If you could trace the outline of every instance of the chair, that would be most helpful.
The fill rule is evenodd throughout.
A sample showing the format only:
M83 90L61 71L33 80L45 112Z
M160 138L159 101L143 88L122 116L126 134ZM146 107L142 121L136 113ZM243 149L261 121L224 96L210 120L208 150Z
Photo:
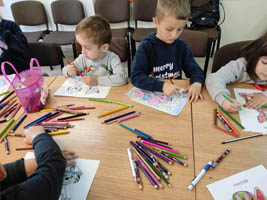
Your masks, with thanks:
M63 69L64 65L62 58L61 52L59 48L56 43L38 42L29 42L29 46L27 50L26 48L25 55L26 59L28 64L30 60L32 57L37 58L40 64L40 66L50 66L61 65L61 69L62 67Z
M60 46L63 45L72 45L74 57L75 59L77 56L75 46L75 32L73 31L59 31L59 27L58 26L59 24L66 25L76 25L85 17L84 12L83 6L81 2L77 0L58 0L53 2L52 1L51 8L54 22L56 26L56 31L53 32L48 35L44 38L44 42L55 43ZM64 57L63 53L62 54Z
M221 36L221 27L217 24L215 27L211 28L202 29L200 30L209 34L209 35L212 39L212 44L211 57L212 57L214 53L215 47L216 45L216 51L218 50L220 46ZM190 1L191 7L201 7L206 5L212 0L192 0Z
M36 42L46 34L50 32L49 30L47 17L43 4L37 1L21 1L19 2L13 3L11 6L12 13L15 21L18 25L33 26L46 25L46 30L30 32L24 32L25 35L29 43L30 42Z
M192 53L194 57L205 57L204 72L204 77L206 77L209 61L211 48L212 38L210 38L209 34L201 31L197 31L185 29L182 33L179 39L180 39L186 42L190 48Z
M139 42L143 39L144 39L146 35L150 34L152 32L156 31L156 28L144 28L138 27L138 22L152 22L152 18L155 16L155 12L157 4L157 0L134 0L133 3L133 18L135 22L135 27L133 35L133 39L134 41L132 45L132 54L133 58L135 56L136 48L136 43L134 42ZM145 13L144 11L145 8Z
M240 57L241 49L251 41L240 41L242 42L237 42L229 44L226 45L220 48L219 49L216 53L214 57L211 73L213 73L217 71L223 66L224 66L232 60L235 60Z
M121 62L123 62L127 61L128 63L128 75L130 76L131 55L130 50L131 31L130 24L130 14L129 1L127 0L108 0L110 1L104 0L95 0L95 11L96 15L99 15L107 19L110 23L115 25L116 24L124 22L127 22L127 26L123 28L113 28L111 29L112 33L112 40L110 46L110 50L114 52L119 55Z

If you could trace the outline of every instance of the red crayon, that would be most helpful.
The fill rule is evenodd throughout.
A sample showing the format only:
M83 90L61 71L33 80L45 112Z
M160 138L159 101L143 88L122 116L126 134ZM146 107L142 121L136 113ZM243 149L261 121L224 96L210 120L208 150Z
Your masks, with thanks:
M265 91L262 87L257 84L253 84L253 86L257 89L261 91Z
M82 78L83 76L83 74L76 69L76 71ZM68 66L69 65L71 65L74 64L69 61L67 61Z

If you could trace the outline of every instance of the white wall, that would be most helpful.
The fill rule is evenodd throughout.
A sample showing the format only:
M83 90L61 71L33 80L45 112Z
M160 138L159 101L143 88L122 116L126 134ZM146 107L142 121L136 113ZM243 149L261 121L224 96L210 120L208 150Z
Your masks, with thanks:
M222 32L221 46L233 42L238 41L255 39L260 36L267 32L267 0L220 0L223 4L225 9L226 17L224 22L221 26ZM5 7L0 7L0 13L4 18L13 20L12 14L9 6L13 3L22 0L4 0ZM53 23L51 12L50 5L53 0L37 0L44 4L46 10L48 15L49 25L52 30L55 30ZM94 15L94 0L79 0L83 3L85 10L86 16ZM37 30L35 29L26 27L22 27L23 31L32 30ZM73 30L74 27L69 28L65 27L61 27L61 30Z

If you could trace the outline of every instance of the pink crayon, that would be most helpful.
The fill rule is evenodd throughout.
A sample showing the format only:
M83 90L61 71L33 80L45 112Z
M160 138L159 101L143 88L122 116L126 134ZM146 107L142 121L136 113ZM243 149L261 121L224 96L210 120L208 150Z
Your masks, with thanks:
M118 122L126 121L126 120L136 117L140 115L140 112L135 112L135 113L128 115L124 117L122 117L116 120Z

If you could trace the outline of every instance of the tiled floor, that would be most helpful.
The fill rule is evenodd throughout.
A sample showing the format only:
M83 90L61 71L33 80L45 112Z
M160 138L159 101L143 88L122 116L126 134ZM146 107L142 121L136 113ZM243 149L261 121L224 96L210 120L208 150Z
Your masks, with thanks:
M42 72L45 73L45 72L50 76L55 76L62 75L61 69L60 65L56 66L53 66L53 70L50 70L50 67L42 67ZM64 61L65 65L67 64L66 60L73 61L73 55L72 46L70 45L66 46L63 46L62 49L64 53L65 56ZM202 68L203 70L205 59L206 58L196 58L196 60L198 63ZM211 58L209 62L208 73L210 73L211 69L212 61L213 63L213 58ZM127 72L127 62L123 62L125 63L122 63L126 70ZM184 74L183 77L185 77Z

